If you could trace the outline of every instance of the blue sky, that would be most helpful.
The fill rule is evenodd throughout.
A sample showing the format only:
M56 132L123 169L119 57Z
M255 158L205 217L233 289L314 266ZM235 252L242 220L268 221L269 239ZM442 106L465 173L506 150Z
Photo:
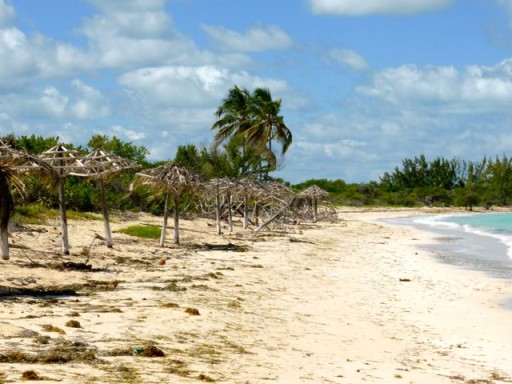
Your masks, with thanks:
M89 0L0 0L0 134L59 136L63 141L84 145L93 134L105 134L149 148L151 161L172 159L179 144L209 145L213 138L214 112L231 87L269 87L275 99L282 98L282 114L293 135L293 143L275 175L295 183L313 178L343 179L348 182L378 181L380 176L400 165L403 159L421 155L479 161L485 156L510 155L512 143L512 0Z

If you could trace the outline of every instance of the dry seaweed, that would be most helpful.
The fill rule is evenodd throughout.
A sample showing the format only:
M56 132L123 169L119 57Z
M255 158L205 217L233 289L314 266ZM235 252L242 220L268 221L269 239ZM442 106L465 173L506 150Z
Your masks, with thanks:
M57 296L76 296L78 291L83 287L74 283L73 285L57 286L48 286L50 287L41 286L33 288L14 287L8 286L0 286L0 297L9 297L30 296L34 297Z

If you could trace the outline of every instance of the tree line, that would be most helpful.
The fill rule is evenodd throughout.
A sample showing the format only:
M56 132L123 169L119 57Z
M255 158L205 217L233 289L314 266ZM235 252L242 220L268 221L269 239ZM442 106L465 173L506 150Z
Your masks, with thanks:
M404 159L401 164L392 171L384 173L377 181L355 184L348 184L341 180L313 179L293 186L300 190L315 184L329 192L335 203L349 205L361 205L414 206L455 206L464 207L469 210L476 206L489 208L494 205L503 206L508 206L512 198L512 159L504 155L491 158L485 157L480 161L468 161L457 158L448 159L439 157L429 161L424 155Z
M424 155L405 159L393 170L385 173L376 181L361 183L347 183L342 180L312 179L293 185L284 180L280 180L297 191L301 191L315 184L329 193L334 204L357 205L417 206L422 205L445 206L459 206L471 209L475 206L489 207L493 205L507 206L512 198L512 159L504 155L491 158L484 157L481 161L467 161L457 158L448 159L440 157L428 161ZM259 156L254 160L255 168L247 167L247 150L244 158L243 137L234 136L223 142L201 147L191 144L179 146L172 161L182 165L206 180L225 176L235 178L246 177L249 173L260 175ZM163 198L151 196L151 192L140 188L134 190L130 188L136 171L128 170L114 177L109 183L107 198L111 208L121 210L138 210L161 213L163 209ZM72 149L84 154L91 149L100 149L136 162L142 170L160 165L165 162L149 162L146 157L150 152L144 147L103 135L93 135L85 147L67 145ZM96 211L99 206L99 193L96 182L76 177L67 177L66 182L67 207L80 211ZM50 208L58 207L57 197L51 185L38 174L26 174L22 179L24 186L23 197L16 193L17 205L40 204ZM15 148L24 149L36 156L58 143L58 137L25 136L15 137L11 135L2 139L11 143ZM183 203L190 206L189 200Z

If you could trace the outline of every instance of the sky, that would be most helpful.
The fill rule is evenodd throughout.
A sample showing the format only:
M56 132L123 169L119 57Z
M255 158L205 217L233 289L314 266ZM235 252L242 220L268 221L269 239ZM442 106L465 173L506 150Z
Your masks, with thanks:
M215 112L234 85L251 90L262 86L270 90L274 99L282 99L281 113L294 138L274 176L296 183L311 179L341 179L354 184L378 180L386 172L392 172L404 159L424 155L430 160L440 157L470 161L512 153L512 0L113 0L0 0L0 134L58 136L62 142L85 146L92 135L107 135L148 148L150 161L174 159L178 145L208 146L213 140Z

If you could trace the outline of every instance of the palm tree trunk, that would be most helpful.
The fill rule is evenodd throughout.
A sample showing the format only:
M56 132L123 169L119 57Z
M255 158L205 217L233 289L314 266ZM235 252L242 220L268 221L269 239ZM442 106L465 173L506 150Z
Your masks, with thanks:
M103 179L100 177L98 181L100 189L101 199L101 207L104 223L105 236L107 243L107 248L113 248L113 243L111 230L109 221L109 217L104 184Z
M164 207L164 216L159 245L162 247L164 246L166 234L168 218L168 208L170 196L170 192L166 191Z
M174 240L175 244L179 245L180 244L179 231L179 203L177 193L173 193L174 207Z
M62 236L61 234L62 242L62 250L64 255L70 255L69 246L68 233L67 218L65 204L64 180L61 176L60 176L58 179L59 203L60 217Z

